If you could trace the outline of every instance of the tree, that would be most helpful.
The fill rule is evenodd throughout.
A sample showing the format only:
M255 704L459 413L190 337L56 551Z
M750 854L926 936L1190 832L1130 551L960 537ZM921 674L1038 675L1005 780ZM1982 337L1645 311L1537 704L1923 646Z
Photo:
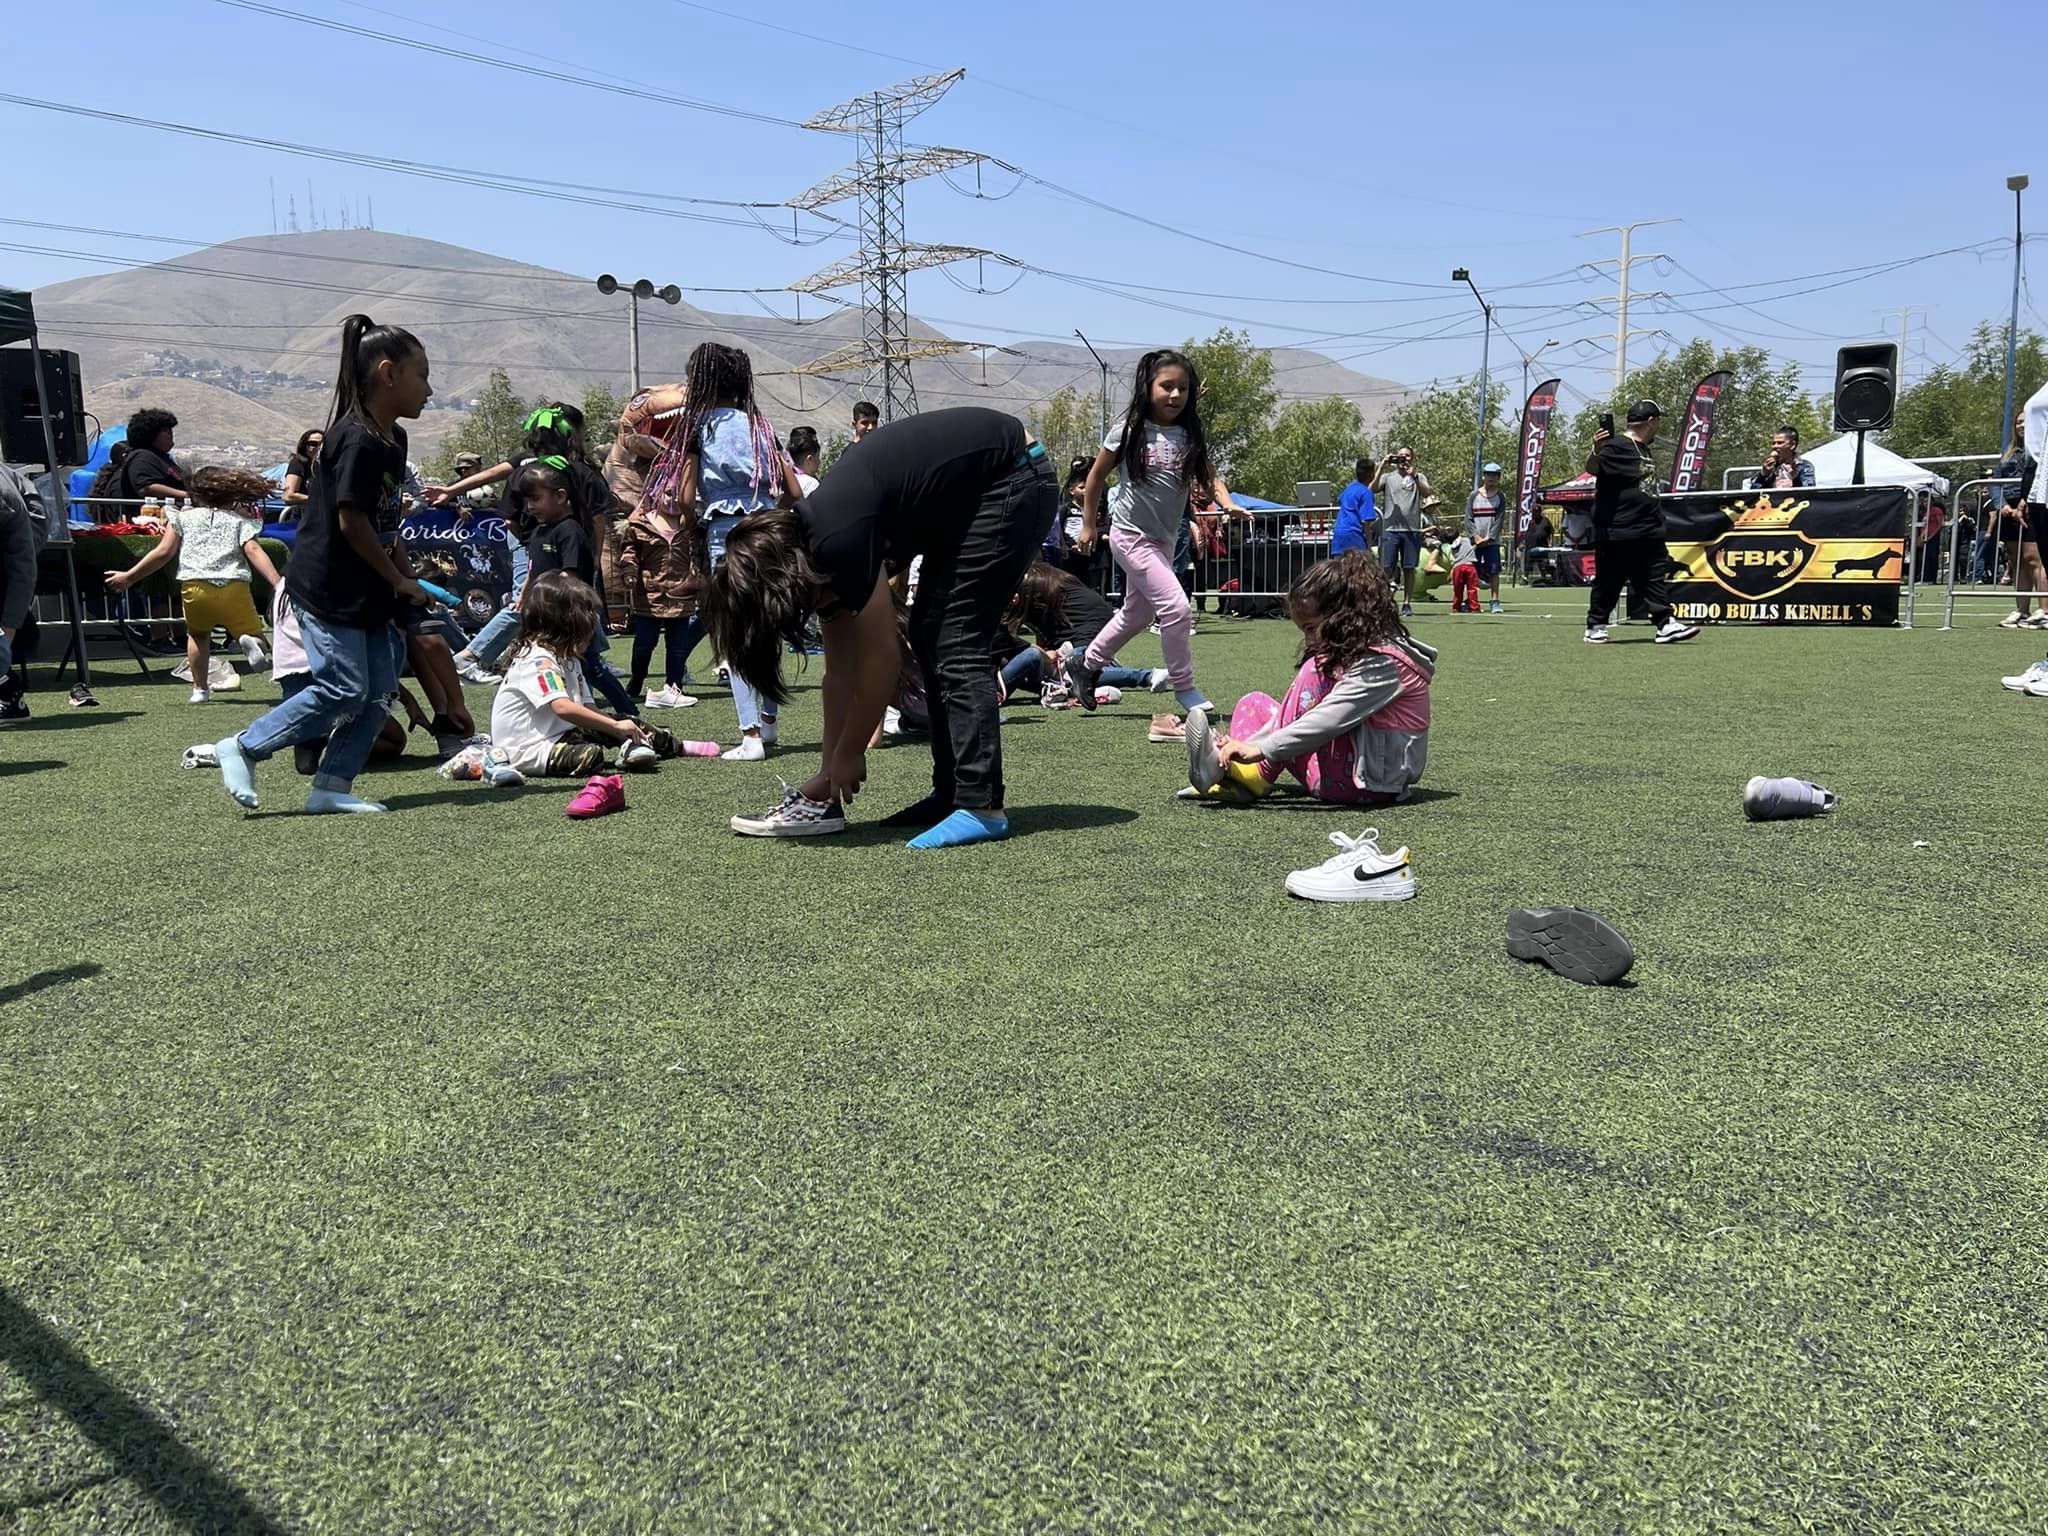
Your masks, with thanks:
M486 465L501 463L520 447L528 408L512 389L507 371L494 367L476 403L459 427L444 440L437 454L428 461L427 470L432 477L446 477L458 453L475 452Z
M1819 398L1805 392L1796 362L1774 364L1768 351L1755 345L1721 349L1706 339L1697 338L1629 373L1610 400L1590 403L1577 413L1556 445L1563 475L1580 470L1600 413L1611 409L1619 426L1633 402L1646 397L1657 401L1667 414L1661 424L1657 455L1660 477L1669 475L1671 446L1696 383L1707 374L1725 368L1734 376L1719 398L1702 488L1719 489L1724 468L1761 463L1773 431L1785 424L1798 430L1802 447L1810 448L1825 438L1829 419Z
M1975 327L1958 364L1940 366L1902 392L1896 404L1893 427L1880 438L1886 446L1908 458L2002 452L2011 425L2002 421L2006 327L1987 322ZM2048 345L2038 333L2022 332L2016 351L2015 410L2048 379Z
M1195 365L1202 382L1200 409L1212 462L1227 484L1272 416L1277 401L1271 353L1253 345L1247 333L1223 327L1205 341L1187 340L1182 349ZM1112 431L1119 417L1112 401Z
M1099 403L1094 393L1083 394L1073 386L1065 386L1032 409L1027 416L1027 423L1047 450L1048 460L1063 478L1069 464L1075 457L1093 460L1101 442Z
M580 405L585 418L587 447L592 456L601 458L616 436L619 415L624 403L605 383L597 382L586 385Z
M822 445L820 474L830 469L851 444L851 439L847 433L835 430L828 434Z
M1297 481L1328 480L1335 486L1350 480L1355 460L1367 451L1361 414L1355 402L1339 397L1288 402L1269 423L1261 427L1229 478L1231 489L1282 503L1293 502Z

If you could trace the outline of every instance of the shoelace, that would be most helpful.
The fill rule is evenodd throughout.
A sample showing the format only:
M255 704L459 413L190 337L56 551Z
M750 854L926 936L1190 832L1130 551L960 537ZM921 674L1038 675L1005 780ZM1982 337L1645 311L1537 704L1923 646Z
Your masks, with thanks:
M1380 831L1376 827L1367 829L1356 839L1338 830L1329 833L1329 840L1342 851L1328 863L1335 864L1346 862L1363 855L1382 856L1376 842Z

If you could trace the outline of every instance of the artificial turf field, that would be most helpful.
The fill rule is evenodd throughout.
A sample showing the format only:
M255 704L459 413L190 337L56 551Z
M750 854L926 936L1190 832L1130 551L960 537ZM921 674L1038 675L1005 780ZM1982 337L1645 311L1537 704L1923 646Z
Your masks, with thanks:
M1690 647L1582 646L1577 614L1523 602L1506 618L1419 619L1442 652L1426 795L1367 815L1293 798L1239 811L1175 803L1182 752L1145 743L1146 696L1092 717L1013 708L1006 740L1017 838L1000 846L914 855L874 831L801 845L734 839L724 822L815 761L817 702L808 677L768 766L682 760L627 783L628 814L570 824L566 784L495 793L411 766L364 780L398 815L301 819L288 761L264 769L265 812L245 819L178 751L250 718L269 686L199 708L106 664L94 712L39 692L35 722L0 733L7 881L0 1023L0 1527L16 1531L775 1531L2021 1532L2048 1528L2048 955L2040 828L2048 702L1999 691L2041 640L1992 631L1717 630ZM1596 992L1503 957L1504 909L1557 900L1599 906L1639 949L1632 985ZM1418 900L1336 907L1291 902L1280 881L1368 822L1415 850ZM1208 620L1195 647L1212 696L1285 683L1292 629ZM1738 797L1753 772L1810 774L1844 796L1829 821L1748 826ZM911 744L880 753L859 811L873 818L919 793L929 760ZM732 737L730 702L710 689L682 733Z

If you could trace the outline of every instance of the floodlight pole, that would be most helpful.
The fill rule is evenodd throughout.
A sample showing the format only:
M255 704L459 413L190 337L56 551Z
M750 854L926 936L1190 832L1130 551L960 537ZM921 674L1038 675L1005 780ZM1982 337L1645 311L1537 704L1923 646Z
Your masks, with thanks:
M638 306L641 299L657 297L672 306L680 302L680 289L672 283L657 289L651 280L643 277L626 288L629 299L629 371L632 393L637 395L642 387ZM622 286L612 274L604 273L595 280L599 292L608 296L619 291Z
M1077 327L1074 333L1082 342L1099 366L1101 375L1100 402L1100 412L1102 441L1108 438L1108 366L1084 334Z
M1463 281L1472 292L1483 311L1482 366L1471 480L1471 486L1476 491L1481 483L1481 469L1484 459L1484 433L1487 417L1490 358L1490 337L1493 311L1473 282L1467 268L1459 267L1452 271L1452 281Z
M2011 306L2005 364L2003 406L2000 428L2002 433L2010 432L2015 409L2015 376L2017 321L2022 275L2023 226L2021 220L2023 192L2029 184L2029 177L2024 174L2007 177L2006 185L2013 193L2015 201L2015 226Z

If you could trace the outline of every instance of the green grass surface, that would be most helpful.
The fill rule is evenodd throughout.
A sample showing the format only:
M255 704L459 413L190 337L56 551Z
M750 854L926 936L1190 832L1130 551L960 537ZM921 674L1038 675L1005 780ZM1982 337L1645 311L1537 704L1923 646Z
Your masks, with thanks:
M497 794L413 767L365 780L399 815L300 819L288 763L264 770L265 814L245 818L177 752L245 721L269 690L199 708L105 668L97 713L38 694L36 723L0 734L8 890L0 1010L0 1526L28 1532L276 1528L328 1531L2037 1531L2047 1526L2047 983L2040 826L2048 703L1998 690L2040 641L1996 632L1718 631L1691 647L1581 646L1576 614L1419 621L1443 651L1426 799L1366 816L1289 799L1238 812L1174 803L1181 753L1144 741L1145 697L1093 717L1020 709L1006 738L1018 838L997 847L914 855L873 832L807 845L739 841L723 825L812 760L818 712L808 681L769 766L682 761L628 782L629 813L590 825L563 819L569 785ZM1601 907L1638 947L1633 986L1589 991L1503 957L1504 909L1561 900ZM1369 820L1415 851L1420 899L1391 907L1291 903L1280 881ZM1285 682L1293 632L1281 623L1210 625L1196 642L1200 677L1218 698ZM1844 795L1827 822L1745 825L1739 790L1756 771L1811 774ZM929 760L902 746L880 754L862 812L876 816L920 792ZM686 733L730 735L730 703L710 692Z

